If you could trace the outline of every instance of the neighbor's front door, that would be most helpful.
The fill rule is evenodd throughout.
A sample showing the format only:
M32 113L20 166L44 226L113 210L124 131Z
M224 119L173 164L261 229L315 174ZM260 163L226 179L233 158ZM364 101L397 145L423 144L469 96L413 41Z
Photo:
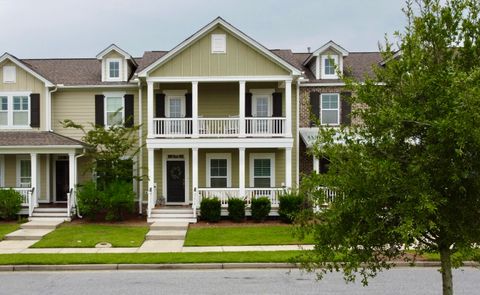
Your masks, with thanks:
M57 161L55 162L56 174L56 178L55 176L56 184L56 201L64 202L67 201L67 194L69 190L69 165L68 161Z
M185 202L185 161L167 161L167 180L167 203L181 203Z

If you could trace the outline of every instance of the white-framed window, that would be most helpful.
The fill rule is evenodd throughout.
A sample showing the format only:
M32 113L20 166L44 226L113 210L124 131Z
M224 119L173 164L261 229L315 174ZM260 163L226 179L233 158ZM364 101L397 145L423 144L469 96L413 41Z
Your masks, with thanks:
M31 187L31 160L29 156L17 156L17 185L18 187L27 188Z
M122 59L118 58L109 58L106 60L107 68L107 80L110 81L121 81L123 73L122 72Z
M207 178L206 181L207 187L218 188L224 188L231 187L231 154L227 153L209 153L206 157L206 174Z
M110 126L123 124L125 118L124 117L125 112L124 107L124 93L106 93L105 96L105 126Z
M321 75L323 79L336 79L338 78L337 71L339 63L338 60L338 55L322 55L321 58L321 71L322 75Z
M250 155L250 186L257 188L267 188L275 186L275 153L254 153Z
M321 112L321 125L340 125L340 95L337 93L325 93L321 95L321 100L320 104Z
M6 93L0 92L0 128L6 128L19 129L30 128L30 113L31 109L30 104L30 93L22 92L16 92Z
M3 83L16 83L16 67L14 66L4 66L3 69Z
M173 90L171 91L164 91L165 95L166 95L165 99L165 103L166 117L173 118L181 118L185 117L186 113L186 103L185 94L188 92L184 90L178 91Z
M211 37L211 52L214 53L226 53L226 35L224 34L212 34Z
M273 100L272 95L275 89L251 89L250 91L252 94L252 116L257 117L271 117L273 112Z

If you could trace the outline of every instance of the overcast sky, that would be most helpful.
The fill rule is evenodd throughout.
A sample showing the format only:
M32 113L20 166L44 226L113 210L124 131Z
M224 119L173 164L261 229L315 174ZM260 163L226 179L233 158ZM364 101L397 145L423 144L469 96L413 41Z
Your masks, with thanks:
M308 46L314 50L330 40L335 41L350 51L375 51L379 41L383 41L385 33L391 36L394 31L403 29L406 21L401 9L404 5L405 0L208 0L31 0L0 0L0 26L2 30L2 38L0 44L0 54L8 52L20 58L71 57L93 57L113 42L134 56L141 56L145 50L169 50L218 16L222 17L236 27L268 48L289 48L296 52L306 52Z

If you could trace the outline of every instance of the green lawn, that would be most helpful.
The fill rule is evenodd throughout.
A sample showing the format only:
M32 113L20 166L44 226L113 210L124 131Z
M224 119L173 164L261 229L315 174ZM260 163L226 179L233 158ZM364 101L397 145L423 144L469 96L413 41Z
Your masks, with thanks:
M311 237L301 240L293 236L291 226L283 225L270 226L247 226L217 227L197 227L189 228L184 246L234 246L257 245L278 245L301 244L309 244L313 243Z
M148 231L148 226L136 226L114 225L82 224L64 224L44 237L38 242L31 247L34 248L91 248L101 242L108 242L114 247L138 247L144 242L145 236Z
M243 263L266 262L292 262L297 261L296 257L300 255L302 251L278 251L276 252L221 252L199 253L142 253L120 254L8 254L0 255L0 265L46 265L87 264L158 264L181 263Z
M20 226L20 224L14 223L0 223L0 240L3 240L4 236L7 234L17 230Z

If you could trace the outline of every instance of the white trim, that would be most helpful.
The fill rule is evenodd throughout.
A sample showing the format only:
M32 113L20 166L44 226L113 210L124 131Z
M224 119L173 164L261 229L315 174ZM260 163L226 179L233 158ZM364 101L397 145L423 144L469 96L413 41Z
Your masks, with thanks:
M71 89L98 88L139 88L138 85L134 84L133 85L133 81L132 84L121 84L107 85L109 84L103 85L68 85L66 86L62 84L58 84L60 85L56 86L60 89Z
M299 132L300 124L300 119L299 111L301 98L300 97L300 89L299 84L300 86L300 81L297 81L296 94L296 104L295 109L296 107L296 123L295 128L296 132L295 136L296 140L296 147L295 145L296 151L296 165L295 169L296 173L295 181L296 187L297 189L299 186L299 179L300 179L299 175L300 171L299 172L299 168L300 142L299 143L300 136Z
M272 75L270 76L187 76L183 77L179 76L171 77L147 77L146 80L148 82L170 82L174 83L179 82L190 82L194 81L201 82L237 82L242 81L257 82L268 82L285 81L289 80L292 81L292 77L287 75Z
M29 160L32 168L32 164L30 155L17 155L16 158L16 186L19 187L24 187L26 186L22 186L21 179L21 166L20 162L24 160ZM30 187L32 186L33 182L32 178L34 173L30 172L31 173L30 178Z
M104 97L104 126L107 128L111 126L106 123L108 122L108 118L107 113L108 113L107 106L107 102L109 98L121 98L122 104L121 110L122 114L122 120L121 124L125 123L125 98L126 92L105 92L103 93Z
M8 84L12 83L12 84L16 83L16 67L14 66L3 66L3 83ZM9 79L7 79L8 76L13 76Z
M185 95L189 92L186 90L164 90L163 92L165 95L165 117L170 118L170 104L172 99L179 98L181 99L181 114L180 118L184 118L186 114L186 97Z
M211 34L211 53L214 54L222 54L226 53L226 48L227 44L226 37L227 39L226 34ZM220 45L220 47L216 49L216 45ZM216 44L216 40L217 42L221 42L221 44Z
M124 74L124 64L121 58L109 58L105 59L105 75L103 80L106 81L124 81L123 72ZM118 63L118 77L111 77L110 74L110 63L114 62L112 63Z
M346 84L342 82L336 83L310 83L306 82L308 83L302 83L298 86L303 87L332 87L341 86L345 86Z
M28 154L26 153L34 152L38 154L67 153L71 152L76 150L74 149L82 149L86 147L80 145L76 146L57 146L51 145L53 146L4 146L0 147L0 153L5 154L16 154L23 153Z
M325 51L331 48L339 53L343 56L348 56L349 54L349 52L347 50L336 43L333 41L331 40L313 52L307 60L305 60L304 65L307 65L313 57L318 56Z
M53 175L52 180L53 178L53 202L56 203L63 203L66 201L58 201L57 198L57 188L56 177L57 173L56 164L58 162L69 162L68 155L60 154L58 154L54 156L53 161ZM59 158L62 157L64 158Z
M0 155L0 187L4 187L5 185L5 162L4 155Z
M340 101L340 94L338 93L321 93L320 98L320 120L321 125L326 126L324 125L332 126L336 126L340 125L340 108L341 110ZM331 124L323 123L323 115L322 111L324 110L323 107L323 96L325 96L326 95L333 95L337 96L337 108L335 109L324 109L332 111L335 110L337 111L337 123L333 124Z
M200 138L196 139L182 138L146 138L146 144L147 148L162 149L174 149L197 148L211 148L215 149L220 148L280 148L293 147L293 138Z
M4 53L0 58L0 64L7 59L8 59L21 68L38 79L45 83L45 86L49 87L54 86L54 84L39 74L28 67L15 57L13 56L8 53Z
M32 129L31 124L31 97L30 99L31 92L26 92L0 92L0 96L7 97L7 103L8 107L7 116L7 125L0 125L0 129L11 129L15 130L20 129ZM28 105L27 124L23 125L14 125L13 122L14 112L25 112L24 110L20 110L14 111L14 96L18 96L27 97Z
M190 170L189 149L172 149L170 150L162 150L162 196L165 197L166 203L171 205L178 204L188 204L190 199ZM167 186L166 173L167 161L184 161L185 173L185 199L183 203L172 202L168 202L167 193ZM168 155L183 155L183 159L168 159ZM151 169L150 167L147 169Z
M254 186L254 160L257 159L269 159L271 164L270 167L270 187L275 187L275 153L251 153L249 157L249 171L250 171L249 175L250 179L249 181L250 183L250 187L253 188Z
M273 113L273 91L271 92L266 91L250 90L252 94L252 106L251 113L253 117L257 117L257 102L259 98L262 98L267 97L268 107L268 112L267 117L271 117Z
M137 74L140 77L147 77L150 72L158 67L172 58L185 48L187 48L189 45L202 37L219 25L223 26L225 29L246 43L254 47L259 51L285 68L291 71L292 75L301 75L301 71L297 69L272 52L262 45L246 35L228 23L224 20L222 18L218 17L210 23L205 26L190 37L178 45L166 54Z
M210 176L211 170L211 160L214 159L225 159L227 162L227 176L226 174L227 182L227 188L231 187L232 170L231 159L231 154L229 153L207 153L206 156L206 184L209 189L211 186L211 174Z
M320 63L321 67L320 72L320 78L323 79L338 79L337 70L343 71L342 70L340 66L339 58L340 59L338 55L332 55L326 54L328 55L321 55L320 58L321 58ZM334 74L326 74L325 71L325 59L330 59L334 60L334 66L335 66L334 70Z
M130 54L120 48L116 45L114 44L112 44L106 48L96 55L96 58L100 60L101 58L102 60L104 56L108 54L112 51L115 51L121 55L126 59L131 60L136 64L135 60L134 60Z

